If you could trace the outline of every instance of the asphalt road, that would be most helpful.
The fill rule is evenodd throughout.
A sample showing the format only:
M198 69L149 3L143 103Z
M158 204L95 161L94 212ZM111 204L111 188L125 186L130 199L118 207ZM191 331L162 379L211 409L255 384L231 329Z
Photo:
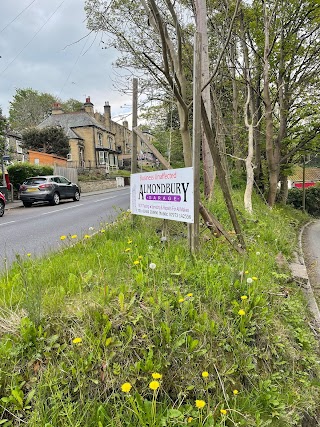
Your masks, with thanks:
M305 229L302 238L302 244L305 262L307 268L309 279L315 293L319 298L320 294L320 220L310 223Z
M67 240L61 241L60 236L65 235L77 235L79 239L86 234L90 235L100 229L103 224L113 221L119 213L120 209L127 210L130 204L129 188L124 188L97 194L86 194L82 196L79 202L69 201L63 201L57 206L51 206L47 204L36 204L29 208L25 208L18 202L18 207L6 210L4 216L0 218L0 270L7 268L16 260L16 253L24 257L30 253L32 257L43 256L68 244Z

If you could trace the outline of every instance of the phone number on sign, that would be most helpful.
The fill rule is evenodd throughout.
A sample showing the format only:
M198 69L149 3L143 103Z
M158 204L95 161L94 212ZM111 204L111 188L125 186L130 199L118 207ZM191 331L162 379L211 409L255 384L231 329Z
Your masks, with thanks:
M181 219L191 219L191 215L189 214L179 213L173 212L169 212L169 217L174 219L178 218Z

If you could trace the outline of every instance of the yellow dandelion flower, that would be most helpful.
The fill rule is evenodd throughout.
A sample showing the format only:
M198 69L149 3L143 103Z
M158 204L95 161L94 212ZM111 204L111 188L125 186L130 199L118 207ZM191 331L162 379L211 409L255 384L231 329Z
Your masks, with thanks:
M177 301L180 303L184 302L184 298L181 298Z
M239 393L240 392L236 389L234 389L233 392L234 395L238 395Z
M227 414L227 410L223 409L220 410L221 415L226 415Z
M246 269L245 274L248 274L250 272L247 270Z
M128 239L127 243L130 244L132 243L132 240L130 239Z
M77 235L75 234L71 236L71 239L76 239L77 237Z
M152 374L152 378L156 380L158 379L161 380L162 378L162 374L155 372L153 373Z
M152 381L151 383L150 381L149 388L154 391L158 389L160 387L160 383L157 381Z
M204 407L206 404L207 403L203 400L196 400L195 402L195 406L199 409L205 408Z
M133 263L135 265L137 265L141 262L139 260L135 260Z
M205 378L206 378L210 375L209 374L207 371L203 371L202 373L202 377Z
M238 314L241 316L243 316L247 313L242 309L241 308L238 312Z
M101 229L100 231L101 233L105 233L106 230L105 229Z
M60 240L64 240L68 237L64 235L63 235L61 237L60 235Z
M27 253L27 256L30 257L31 257L31 253Z
M82 342L82 338L81 337L78 337L74 338L72 342L75 344L81 344Z
M131 251L131 248L127 248L126 247L125 252L127 252Z
M258 280L258 278L254 276L252 276L252 280L256 280L254 281Z
M129 393L132 387L132 386L129 382L125 382L127 383L122 384L121 388L122 392L127 393Z
M187 422L190 423L193 421L193 416L192 418L191 416L187 418Z
M141 260L144 258L142 256L138 256L138 259Z
M189 293L188 292L187 297L192 297L193 295L193 293Z
M241 300L245 301L246 299L247 301L248 297L247 295L243 295L242 297L241 295Z
M85 236L84 234L84 239L88 239L92 236L86 234Z

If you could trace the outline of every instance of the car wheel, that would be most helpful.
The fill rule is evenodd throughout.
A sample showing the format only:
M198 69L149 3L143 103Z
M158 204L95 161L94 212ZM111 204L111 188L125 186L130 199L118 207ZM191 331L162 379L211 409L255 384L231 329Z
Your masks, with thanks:
M80 193L77 189L74 194L73 199L75 201L79 201L80 199Z
M58 193L56 192L55 192L52 199L50 203L52 205L59 205L60 201L60 197Z
M0 200L0 216L1 218L4 214L5 205L2 200L1 202Z
M32 202L27 202L23 201L24 208L25 207L31 207L32 206Z

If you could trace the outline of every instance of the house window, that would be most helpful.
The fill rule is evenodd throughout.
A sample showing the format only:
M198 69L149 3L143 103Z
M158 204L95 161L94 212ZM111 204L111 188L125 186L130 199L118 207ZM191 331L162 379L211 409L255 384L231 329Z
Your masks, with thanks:
M34 159L34 164L39 165L39 159L37 158Z
M108 136L108 148L109 148L113 149L112 148L113 141L111 136Z
M72 161L72 154L70 153L68 154L67 155L67 159L68 161Z
M98 146L102 147L103 146L103 142L102 135L101 133L98 133Z
M105 163L105 153L103 151L99 151L99 163L100 165L104 165Z
M23 152L23 151L20 141L16 140L16 151L18 154L22 154Z

